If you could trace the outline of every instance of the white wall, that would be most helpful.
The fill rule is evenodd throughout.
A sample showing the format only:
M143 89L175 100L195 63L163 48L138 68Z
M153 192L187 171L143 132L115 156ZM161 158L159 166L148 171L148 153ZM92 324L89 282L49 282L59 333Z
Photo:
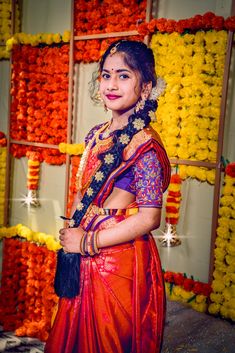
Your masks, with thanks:
M164 269L184 272L190 275L194 275L196 279L207 281L208 275L211 227L211 220L213 197L213 187L205 183L200 183L194 180L188 180L183 185L183 196L181 208L180 221L177 228L178 234L182 236L182 245L175 248L163 248L158 246ZM22 223L36 230L56 235L61 224L57 217L63 213L64 205L64 188L65 170L64 166L51 166L44 163L42 167L40 188L39 193L42 206L38 209L28 209L22 206L19 200L26 191L26 158L14 161L12 178L11 207L11 216L10 221L12 225ZM22 30L29 33L48 32L62 32L70 28L70 0L43 0L39 1L23 0L23 25ZM101 107L96 107L92 105L87 93L89 80L96 64L79 64L77 68L77 78L78 110L75 114L77 118L75 136L75 142L81 142L89 128L109 118ZM162 17L178 19L191 17L198 13L202 14L208 11L212 11L227 18L230 14L231 0L160 0L157 7L155 2L154 10L158 17ZM230 94L224 146L226 158L235 161L235 123L234 74L230 80ZM8 75L9 63L4 61L0 63L0 130L7 132L7 95L9 84ZM164 229L164 215L163 213L161 229Z

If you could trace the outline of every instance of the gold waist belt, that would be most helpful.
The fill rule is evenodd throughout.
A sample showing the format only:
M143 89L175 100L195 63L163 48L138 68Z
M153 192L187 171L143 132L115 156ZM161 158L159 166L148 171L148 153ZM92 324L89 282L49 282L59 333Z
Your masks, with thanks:
M101 208L95 205L92 205L90 211L95 214L97 215L114 216L119 216L123 215L128 216L138 213L139 209L137 207L128 209L117 209Z

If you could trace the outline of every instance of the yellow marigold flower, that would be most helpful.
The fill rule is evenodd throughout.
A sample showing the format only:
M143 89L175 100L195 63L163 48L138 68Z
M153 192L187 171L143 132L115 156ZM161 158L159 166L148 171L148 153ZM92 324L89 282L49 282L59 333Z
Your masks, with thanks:
M181 165L180 164L179 170L179 174L181 179L185 180L187 176L187 166Z
M215 258L221 261L223 261L225 257L226 253L226 251L221 248L217 248L214 250Z
M213 303L209 305L208 309L209 313L214 315L219 313L220 311L220 307L222 306L218 303Z
M215 182L215 170L210 170L206 171L207 176L207 180L210 184L214 184Z
M235 219L230 219L229 222L229 227L232 232L235 232Z
M70 155L81 155L84 151L85 147L84 143L78 144L72 144L60 143L59 146L59 151L62 153L66 153Z
M228 219L231 215L231 211L230 207L225 206L221 206L223 207L220 207L219 211L219 215L222 216L228 217Z
M189 153L187 147L187 145L182 145L182 146L177 148L177 154L180 159L188 159L189 157Z
M214 292L221 292L223 291L225 287L224 283L217 280L214 280L212 283L212 287Z
M196 153L196 157L197 159L202 161L208 159L208 150L204 149L200 149L202 150L198 150Z
M55 33L54 35L53 33L53 42L56 43L60 43L62 38L61 39L61 35L59 33Z
M231 244L231 242L228 244L227 244L226 248L229 255L235 256L235 244Z
M213 277L218 280L221 280L222 281L224 274L224 273L220 271L216 268L213 273Z
M224 227L229 228L230 220L226 217L219 217L218 222L220 226Z
M216 246L219 248L225 249L226 248L226 244L223 238L222 238L218 236L215 241Z
M204 295L197 295L195 300L197 304L198 303L206 303L207 297Z
M64 31L64 32L62 36L63 43L64 42L69 42L70 40L70 32L71 31L68 30Z
M192 306L193 309L199 312L206 312L207 308L207 304L203 302L204 303L199 303L193 302L191 306Z
M235 264L235 260L234 256L228 255L226 255L226 258L225 256L227 264L230 265L234 266Z
M202 168L197 168L196 173L196 178L201 181L206 181L207 177L206 175L206 171Z
M217 234L220 238L224 239L228 239L230 235L229 228L227 227L219 226L217 229Z

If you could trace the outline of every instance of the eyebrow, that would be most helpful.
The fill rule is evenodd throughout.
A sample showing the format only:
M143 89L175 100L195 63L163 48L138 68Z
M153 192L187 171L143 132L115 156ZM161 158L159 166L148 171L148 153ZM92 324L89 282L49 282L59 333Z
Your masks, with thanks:
M127 69L119 69L115 70L112 71L114 71L118 73L125 72L131 73L131 71ZM103 69L102 72L106 72L109 73L113 70L109 71L111 70Z

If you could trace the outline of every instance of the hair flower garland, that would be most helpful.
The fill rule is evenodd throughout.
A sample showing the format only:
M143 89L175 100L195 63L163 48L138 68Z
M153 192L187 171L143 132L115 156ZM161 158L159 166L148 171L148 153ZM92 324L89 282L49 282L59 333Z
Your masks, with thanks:
M209 308L209 312L216 315L220 314L223 317L235 321L235 274L234 276L235 270L235 163L229 163L225 169L224 185L223 185L220 203L219 213L216 242L215 243L216 247L214 251L215 257L214 265L216 266L213 275L213 280L212 284L213 292L210 297L211 301Z

